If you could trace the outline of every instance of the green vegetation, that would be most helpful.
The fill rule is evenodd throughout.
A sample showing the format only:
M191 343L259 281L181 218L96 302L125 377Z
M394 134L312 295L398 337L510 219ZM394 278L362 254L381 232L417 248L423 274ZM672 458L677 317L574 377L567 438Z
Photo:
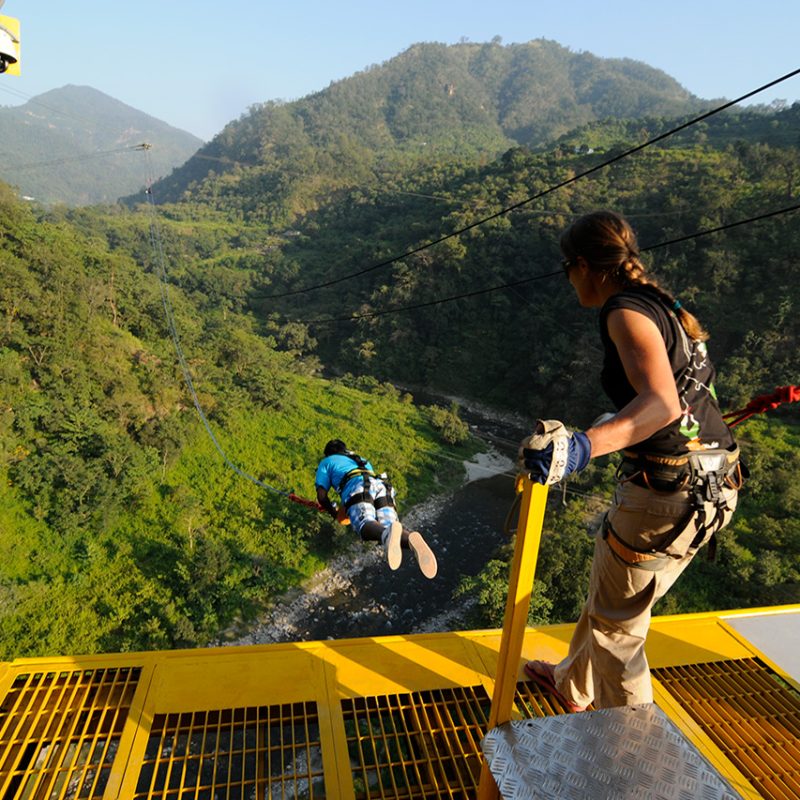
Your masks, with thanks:
M277 593L315 571L343 537L325 517L247 482L227 467L203 429L181 378L165 325L157 280L126 254L111 251L103 239L87 237L68 224L39 218L4 189L0 198L0 228L3 232L0 344L0 495L0 658L34 654L129 650L207 643L235 620L247 620ZM211 302L197 287L190 294L170 287L170 298L200 400L220 442L232 462L267 484L307 496L313 494L313 471L325 441L335 434L356 443L377 465L390 471L403 503L411 503L461 477L457 469L439 464L441 420L376 382L358 387L311 377L314 366L286 344L303 341L297 326L275 327L273 335L256 335L251 321Z
M268 485L309 496L321 445L335 434L389 471L404 503L412 503L461 479L457 456L476 450L456 406L417 408L395 382L584 426L608 407L599 394L600 351L594 314L580 309L559 270L558 235L573 216L603 206L629 215L646 247L796 204L800 179L799 106L725 114L532 203L378 269L367 268L495 214L670 128L699 104L664 75L632 61L602 61L543 41L522 45L422 45L299 102L255 107L155 189L155 197L175 201L156 208L31 208L0 186L0 657L181 646L208 643L233 623L251 621L263 605L316 570L348 537L323 517L247 481L226 465L197 416L170 339L151 236L154 223L169 275L169 299L197 395L221 446L234 465ZM653 250L648 256L656 274L709 328L723 406L734 410L772 387L799 382L800 356L795 269L800 233L795 212ZM798 410L788 409L742 427L742 446L753 475L714 566L700 561L658 608L663 612L793 601L800 586L797 473ZM593 462L564 507L555 503L547 519L531 619L538 622L574 619L584 595L593 528L612 484L613 464ZM499 553L459 590L478 599L476 624L498 624L504 602L508 552ZM434 306L430 302L550 273L551 277Z

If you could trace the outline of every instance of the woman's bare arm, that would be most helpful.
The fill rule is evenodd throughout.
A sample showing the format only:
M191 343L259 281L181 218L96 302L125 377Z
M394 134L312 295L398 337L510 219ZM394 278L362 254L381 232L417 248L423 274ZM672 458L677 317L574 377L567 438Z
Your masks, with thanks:
M614 452L644 440L680 416L681 408L674 378L663 338L654 322L644 315L631 309L614 309L607 317L608 333L618 350L626 376L637 396L616 414L612 420L586 431L592 446L592 457Z

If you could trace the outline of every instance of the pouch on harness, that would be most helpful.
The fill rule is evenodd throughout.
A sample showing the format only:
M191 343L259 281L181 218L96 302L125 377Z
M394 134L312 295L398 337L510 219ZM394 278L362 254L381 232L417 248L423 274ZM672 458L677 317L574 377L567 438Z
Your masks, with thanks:
M377 509L395 505L392 498L392 487L385 472L378 476L368 468L366 460L349 450L345 455L356 463L357 467L347 472L338 485L337 490L340 496L349 481L360 474L363 478L363 487L361 492L353 493L344 504L345 511L357 503L369 502ZM386 496L373 499L370 490L370 478L380 478L386 488Z
M630 546L619 537L606 517L603 524L602 535L614 552L632 566L656 571L664 567L671 556L665 550L677 540L694 520L698 521L697 530L688 549L699 547L710 532L708 559L713 560L716 553L716 533L723 521L725 511L729 508L722 488L740 489L746 476L746 469L739 459L739 448L730 450L714 449L694 452L675 457L636 453L624 451L622 461L617 471L617 479L623 483L629 481L657 493L688 492L691 502L689 509L668 534L658 550L641 550ZM714 517L710 522L705 519L705 503L712 503L715 509Z

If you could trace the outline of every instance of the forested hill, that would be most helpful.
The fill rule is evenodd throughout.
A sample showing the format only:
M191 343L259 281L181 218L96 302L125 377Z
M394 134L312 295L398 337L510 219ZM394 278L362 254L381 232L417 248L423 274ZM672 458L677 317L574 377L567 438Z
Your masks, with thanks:
M513 145L539 146L584 123L607 117L673 116L699 108L701 102L663 72L628 59L603 59L586 52L576 53L552 41L537 40L522 44L417 44L385 63L371 67L320 92L291 103L269 102L257 107L227 127L194 158L154 187L157 202L184 198L238 209L245 214L261 213L277 222L314 207L321 193L343 186L378 184L386 171L454 160L493 158Z
M382 185L334 195L258 258L262 288L250 295L253 308L258 314L308 322L326 364L513 407L538 415L554 405L578 424L586 424L599 413L596 383L597 344L594 315L575 307L571 288L559 273L558 234L577 214L607 206L629 215L645 247L797 204L800 187L800 149L796 140L800 103L781 112L726 114L577 182L450 239L376 270L372 266L450 234L576 175L673 124L667 118L591 125L572 134L563 145L539 153L516 147L488 165L442 165L385 180ZM742 402L776 385L797 382L800 371L800 326L792 310L798 302L796 276L800 229L797 212L653 251L647 258L662 281L696 309L712 332L712 351L720 369L720 383L730 403ZM437 305L429 303L524 280L530 283ZM363 275L312 291L303 289L364 271ZM555 271L559 274L541 281L530 279Z
M62 208L45 213L18 200L7 186L0 184L0 623L0 661L23 655L133 650L208 643L235 621L251 619L257 608L320 567L335 546L350 536L335 537L327 518L241 478L224 464L199 419L176 360L153 263L147 218L111 218L108 237L84 234L65 220ZM260 332L238 303L220 302L212 289L225 274L222 269L203 287L197 282L188 293L170 286L170 304L199 397L218 440L234 463L279 490L313 494L313 472L325 441L337 435L360 444L376 464L391 471L400 496L413 503L447 479L467 451L447 448L438 432L448 426L450 441L465 433L448 411L419 409L392 387L352 379L333 382L315 377L316 363L298 326L275 326ZM240 270L228 288L241 291L253 278ZM172 240L170 225L163 223L163 236ZM219 236L234 232L220 225ZM79 212L95 219L96 210Z
M112 202L143 187L147 177L140 155L125 148L145 142L153 146L149 156L155 176L165 175L192 155L202 143L200 139L137 110L90 87L68 85L36 96L22 106L0 108L0 138L3 154L0 164L0 179L19 188L20 193L43 203L64 203L71 206Z

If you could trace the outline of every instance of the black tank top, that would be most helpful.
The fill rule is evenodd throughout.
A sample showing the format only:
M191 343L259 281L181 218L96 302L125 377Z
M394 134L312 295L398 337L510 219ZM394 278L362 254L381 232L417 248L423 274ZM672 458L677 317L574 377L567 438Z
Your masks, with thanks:
M618 309L630 309L642 314L654 322L663 337L682 407L682 414L679 419L658 431L646 440L628 448L637 452L665 455L677 455L691 451L712 448L730 448L734 443L733 436L722 418L714 387L715 370L710 360L705 343L690 340L674 312L668 307L656 292L645 286L637 286L625 290L609 298L600 311L600 331L605 353L601 378L602 388L618 411L634 399L636 393L628 380L615 345L608 334L607 319L609 312Z

